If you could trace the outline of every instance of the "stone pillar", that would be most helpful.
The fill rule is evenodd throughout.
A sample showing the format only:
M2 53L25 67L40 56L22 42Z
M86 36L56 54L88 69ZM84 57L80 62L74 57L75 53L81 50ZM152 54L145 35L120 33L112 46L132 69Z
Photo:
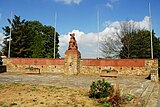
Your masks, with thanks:
M150 61L151 63L150 76L151 74L151 81L153 81L158 82L159 80L158 67L158 59L155 59Z
M76 74L80 73L80 63L81 55L79 51L78 52L78 47L74 36L76 35L74 33L69 35L72 37L70 38L68 50L65 52L64 62L65 60L64 70L65 74L70 74L68 75Z
M158 70L156 69L151 69L150 73L151 77L151 81L159 82L157 81L159 81L158 74Z
M80 73L80 57L81 55L79 51L77 50L67 50L65 53L65 59L64 57L65 63L65 71L64 69L65 73L66 74L70 74L68 75L76 74Z

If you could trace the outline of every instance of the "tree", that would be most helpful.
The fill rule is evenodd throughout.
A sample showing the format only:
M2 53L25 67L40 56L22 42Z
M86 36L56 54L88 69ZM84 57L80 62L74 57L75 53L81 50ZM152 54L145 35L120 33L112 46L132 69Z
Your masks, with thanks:
M119 23L120 27L117 29L120 29L111 36L114 38L109 38L106 36L103 40L101 44L101 50L103 54L104 57L114 57L118 58L116 57L126 58L130 58L130 56L133 51L131 48L132 48L133 41L133 37L135 33L136 33L138 29L136 29L135 24L134 22L129 22L129 21L127 22L123 22Z
M44 24L44 26L38 21L30 21L28 22L30 27L32 27L33 35L34 33L34 37L33 41L34 40L32 48L33 52L33 53L32 57L41 58L41 57L46 58L53 58L54 56L54 35L56 36L56 46L55 44L56 49L55 50L56 58L59 58L60 56L58 52L58 50L59 44L58 46L59 40L59 35L56 31L56 35L53 33L55 33L55 28L51 26L45 26ZM38 50L41 52L37 53L37 51Z
M102 39L105 41L102 41L102 53L103 51L104 55L109 56L109 55L113 57L118 56L120 58L151 58L151 46L150 42L151 40L150 36L150 32L146 30L142 29L138 29L136 28L134 23L132 22L124 22L120 24L120 32L116 32L115 34L117 38L116 39L112 39L108 38ZM153 44L154 54L154 58L158 58L159 54L158 52L160 49L158 44L159 42L158 38L155 35L154 30L153 33Z
M27 57L46 58L53 58L54 51L54 35L55 31L54 27L48 26L46 26L42 24L38 21L30 21L22 20L21 22L20 16L16 16L15 14L12 25L12 33L11 52L11 57ZM7 39L10 37L8 36L10 31L9 25L2 28L5 32L6 37L4 40L3 45L4 43L3 50L6 55L8 54L8 44ZM56 58L57 58L61 55L59 55L58 50L59 44L58 46L59 41L58 36L59 38L59 34L56 31ZM9 18L8 21L11 25L11 21Z
M134 38L133 42L134 40L134 46L133 44L134 51L131 56L131 58L151 58L151 41L150 32L146 30L141 30L139 31L135 34L133 40ZM158 49L159 51L158 44L158 39L155 35L154 30L152 35L153 37L153 51L154 55L153 53L154 58L158 58Z
M14 56L17 57L23 57L28 56L27 53L27 49L29 44L25 43L29 41L26 40L28 39L32 40L28 34L27 36L28 32L26 35L27 30L26 32L27 28L26 27L26 22L27 21L23 20L21 22L20 17L21 16L17 16L15 15L13 20L12 21L13 22L12 25L12 33L11 31L12 38L11 45L12 43L11 47L11 51L10 49L11 55L9 56L14 57ZM9 35L10 30L9 26L6 26L2 28L5 32L5 34L7 37L5 38L3 43L5 44L3 48L4 53L7 54L8 54L8 45L9 47L7 40L9 38L8 34ZM8 18L8 22L11 24L11 20L9 19Z
M116 39L109 37L108 38L104 38L102 42L101 43L101 48L100 48L102 52L102 55L106 58L118 58L119 57L119 53L121 48L121 42L119 38L114 38Z

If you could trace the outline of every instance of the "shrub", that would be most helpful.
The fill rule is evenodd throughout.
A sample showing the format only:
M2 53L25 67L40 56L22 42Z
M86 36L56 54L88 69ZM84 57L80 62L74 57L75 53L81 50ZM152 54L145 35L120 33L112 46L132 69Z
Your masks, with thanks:
M125 100L130 101L134 98L134 96L130 94L127 94L122 96Z
M91 86L90 85L89 96L91 98L96 98L98 103L100 103L105 107L118 107L122 106L123 103L124 105L125 100L124 98L120 96L120 94L119 85L118 85L115 87L113 87L110 83L106 82L103 78L103 80L98 80L97 82L93 82ZM128 99L128 96L127 97Z
M40 68L30 67L28 67L24 69L28 70L38 70Z
M93 82L91 86L90 85L89 96L91 98L104 98L112 95L113 93L113 88L110 83L106 82L103 78L103 80L98 80L97 82Z
M111 97L110 98L108 101L112 107L120 107L125 101L122 97L118 95L115 95Z

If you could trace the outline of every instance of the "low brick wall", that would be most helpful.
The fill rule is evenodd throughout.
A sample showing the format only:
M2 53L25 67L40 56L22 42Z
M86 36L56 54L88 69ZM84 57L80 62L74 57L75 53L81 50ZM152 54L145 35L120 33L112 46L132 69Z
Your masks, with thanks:
M149 75L151 69L153 68L158 70L158 59L151 60L149 59L110 59L81 59L80 64L80 73L85 74L95 73L99 73L102 71L100 70L109 69L113 69L117 70L119 74L124 75ZM64 68L65 70L64 63L64 59L60 59L44 58L4 58L3 60L3 64L7 66L7 72L25 72L25 68L30 67L34 67L39 68L41 73L46 73L44 72L51 73L64 73Z
M64 59L59 59L45 58L10 58L6 60L10 60L13 64L20 64L25 65L23 64L28 65L64 65Z
M82 59L82 66L121 66L134 67L132 66L139 67L144 67L145 65L145 59L97 59L99 60L95 59Z
M7 58L3 59L3 64L7 66L7 72L25 72L25 69L29 67L32 67L39 68L41 73L45 72L52 73L57 73L57 72L61 73L65 72L63 71L64 67L64 59L60 59L44 58Z
M158 72L158 60L156 59L152 60L148 59L98 59L100 60L94 59L84 59L82 60L81 61L81 73L87 74L90 73L99 73L103 70L106 69L110 70L108 69L113 69L117 70L120 75L149 75L152 68L156 68Z

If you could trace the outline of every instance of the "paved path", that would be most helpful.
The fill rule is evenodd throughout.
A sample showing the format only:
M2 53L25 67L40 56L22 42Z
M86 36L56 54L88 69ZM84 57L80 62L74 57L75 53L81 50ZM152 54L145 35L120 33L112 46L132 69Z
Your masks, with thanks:
M157 107L160 107L160 86L159 84L158 91L159 89L158 94L158 98Z
M94 76L79 75L79 76L74 75L74 76L59 75L53 74L48 74L32 75L16 73L1 73L0 76L0 82L1 84L6 83L19 83L36 84L62 86L68 87L87 88L91 85L92 81L95 81L103 78L109 82L114 85L119 85L122 94L126 94L129 93L132 95L136 96L136 103L134 103L133 102L132 107L160 107L160 97L157 96L160 95L160 90L159 83L152 82L149 80L145 79L145 77L141 76L120 76L117 78L113 78ZM131 105L129 106L131 107Z

